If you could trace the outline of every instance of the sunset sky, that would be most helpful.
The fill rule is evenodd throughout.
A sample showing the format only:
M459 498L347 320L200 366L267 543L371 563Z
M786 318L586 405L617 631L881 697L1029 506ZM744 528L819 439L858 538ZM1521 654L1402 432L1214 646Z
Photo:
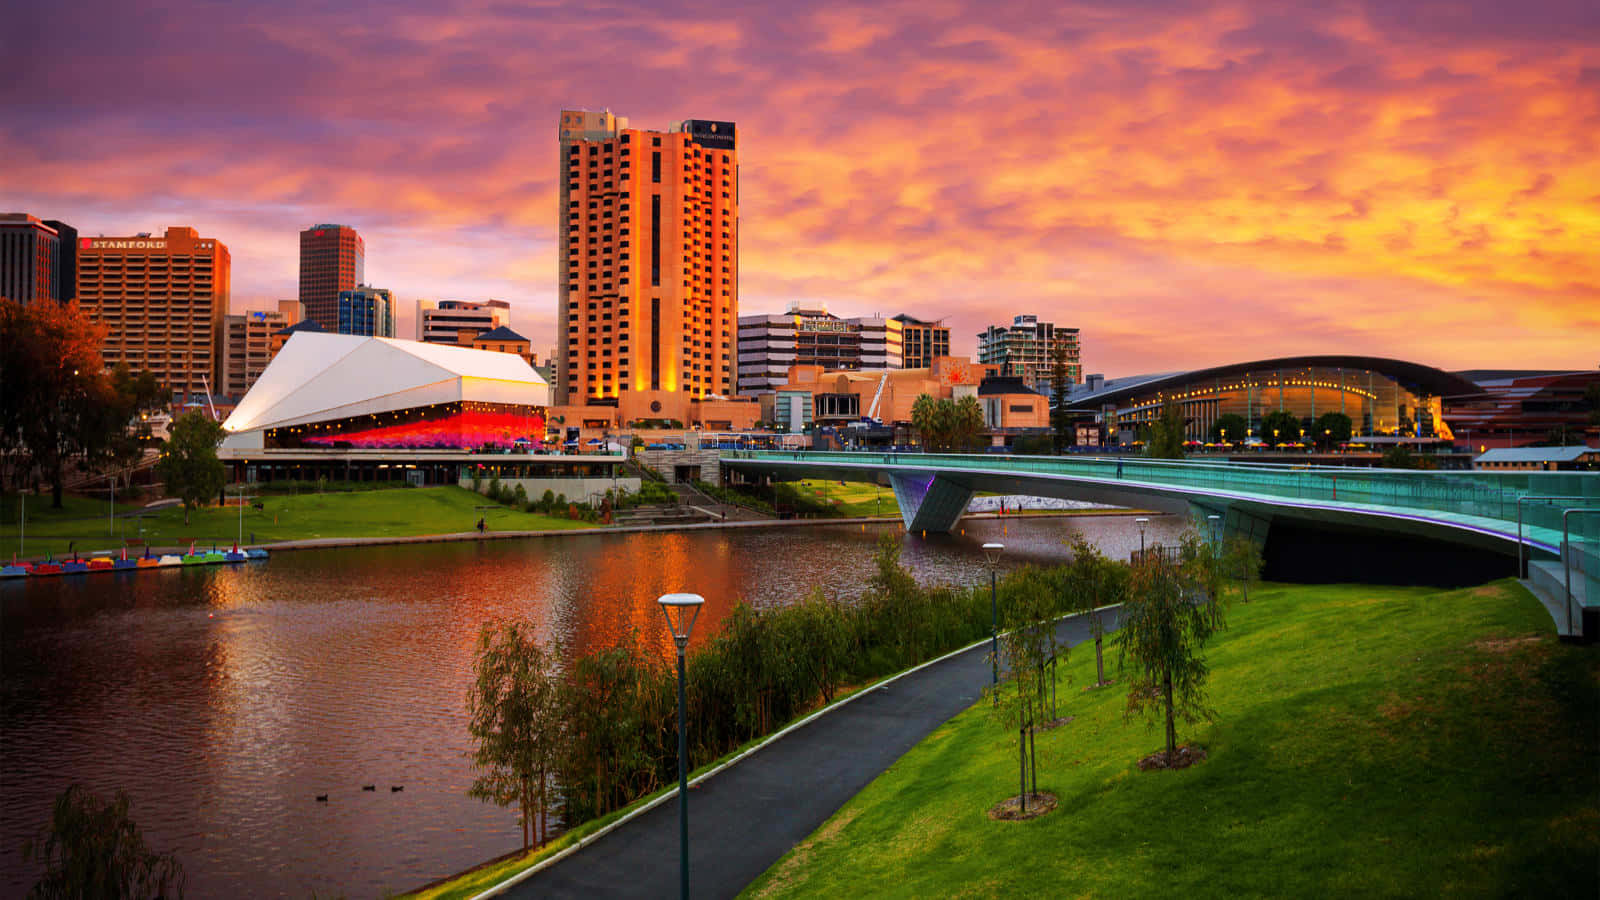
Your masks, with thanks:
M507 299L541 359L552 344L555 309L556 125L561 108L608 108L646 129L693 117L737 121L742 165L741 313L778 312L790 301L823 302L840 315L904 312L950 322L956 353L972 353L981 327L1024 312L1083 329L1084 371L1133 374L1304 352L1349 352L1400 357L1443 367L1592 368L1600 363L1600 4L1590 0L1197 3L1169 0L1020 4L939 0L862 4L747 3L630 6L596 3L77 2L10 6L0 40L8 72L0 93L0 208L66 220L86 235L119 235L189 224L231 247L235 308L296 296L297 231L315 222L350 223L365 236L367 280L395 291L408 338L415 298Z

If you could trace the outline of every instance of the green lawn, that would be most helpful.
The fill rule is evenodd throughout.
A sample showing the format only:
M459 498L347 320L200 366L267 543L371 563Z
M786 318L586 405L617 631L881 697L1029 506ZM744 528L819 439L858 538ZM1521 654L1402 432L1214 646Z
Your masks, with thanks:
M385 537L471 531L481 515L491 530L560 529L590 527L582 521L526 513L491 504L487 499L464 488L446 486L335 493L261 496L262 510L246 507L243 518L244 540L256 543L323 537ZM208 507L192 512L187 526L181 508L162 509L143 519L125 516L142 511L140 507L119 505L114 534L107 525L108 502L68 495L63 510L49 509L49 497L28 496L26 501L27 521L25 555L65 552L72 541L79 551L120 547L124 538L142 539L157 546L175 546L193 539L205 546L231 544L239 533L240 519L237 507ZM0 553L7 559L18 550L18 496L6 495L0 501ZM475 506L493 506L483 511Z
M1122 716L1127 694L1117 686L1091 693L1093 650L1075 651L1059 693L1075 721L1037 737L1040 789L1056 793L1062 805L1043 818L1021 823L990 821L986 809L1017 792L1017 738L977 705L927 737L746 891L754 896L1316 896L1389 895L1594 896L1600 846L1600 649L1558 644L1545 611L1522 588L1508 581L1465 590L1347 586L1266 586L1229 611L1230 627L1209 648L1215 723L1180 727L1180 738L1198 741L1211 757L1188 771L1140 773L1134 761L1159 747L1159 732Z
M793 483L795 487L818 503L834 510L838 516L847 518L876 516L899 517L899 508L892 489L873 484L854 482L841 483L836 481L809 479Z

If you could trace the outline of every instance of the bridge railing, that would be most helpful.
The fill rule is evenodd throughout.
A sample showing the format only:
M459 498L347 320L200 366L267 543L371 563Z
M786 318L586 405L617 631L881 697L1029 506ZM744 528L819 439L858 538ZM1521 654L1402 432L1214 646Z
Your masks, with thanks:
M1600 474L1570 472L1490 472L1359 469L1332 466L1237 463L1092 457L998 457L983 455L821 451L733 451L726 458L866 466L915 467L1007 473L1023 472L1262 495L1287 499L1376 506L1516 522L1519 498L1531 495L1558 495L1584 498L1583 505L1600 505ZM1540 532L1561 532L1561 506L1523 504L1524 524Z
M1600 473L1527 471L1511 472L1357 469L1333 466L1135 459L1112 457L997 457L989 455L819 451L733 451L724 458L800 462L823 465L982 471L992 473L1032 473L1164 487L1182 487L1204 492L1233 493L1394 511L1413 510L1434 518L1452 519L1469 526L1490 523L1500 534L1515 534L1520 514L1522 535L1559 555L1566 509L1600 508ZM1567 523L1567 558L1574 583L1586 586L1587 606L1600 605L1600 515L1572 515Z

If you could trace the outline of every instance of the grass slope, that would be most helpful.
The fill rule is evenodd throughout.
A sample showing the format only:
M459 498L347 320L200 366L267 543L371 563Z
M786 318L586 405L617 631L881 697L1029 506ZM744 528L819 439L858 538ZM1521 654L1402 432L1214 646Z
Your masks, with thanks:
M322 537L388 537L472 531L481 515L491 530L527 530L589 527L580 521L526 513L499 506L482 511L473 507L490 504L484 497L458 486L262 496L263 511L247 507L243 517L244 540L258 543ZM208 507L192 511L189 525L184 525L182 508L162 509L149 518L118 518L114 535L108 530L106 501L67 495L62 510L49 509L49 497L27 497L26 554L64 553L72 540L79 551L120 547L124 538L140 538L156 546L173 546L192 538L203 544L231 545L239 531L238 507ZM0 550L8 560L18 548L18 496L6 495L0 504ZM143 511L139 506L118 506L119 516Z
M1160 745L1159 731L1123 719L1124 690L1081 691L1093 681L1093 651L1082 647L1073 654L1060 694L1075 722L1038 736L1039 788L1059 795L1061 807L1041 819L1020 823L990 821L985 810L1017 791L1017 741L978 704L927 737L746 891L751 896L1226 896L1433 895L1594 896L1600 849L1600 648L1560 645L1540 604L1512 581L1458 591L1358 586L1267 586L1229 611L1230 626L1208 650L1216 723L1180 727L1180 737L1204 745L1211 758L1187 771L1142 773L1133 763Z

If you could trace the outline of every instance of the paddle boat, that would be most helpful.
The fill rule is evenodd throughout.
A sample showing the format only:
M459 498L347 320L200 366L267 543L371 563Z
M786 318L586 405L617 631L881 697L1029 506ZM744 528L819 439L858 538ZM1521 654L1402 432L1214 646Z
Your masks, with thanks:
M0 578L25 577L31 573L32 565L28 563L18 563L14 561L0 568Z
M162 567L173 566L179 566L184 564L184 557L174 554L164 554L159 559L158 565Z
M30 574L36 576L43 576L58 575L62 574L62 565L52 560L47 559L46 561L35 564L32 568Z
M95 557L87 560L87 568L91 571L110 570L114 568L114 561L109 557Z
M246 561L250 558L247 553L239 549L235 544L232 549L224 553L224 561L230 563L238 563Z
M138 568L153 568L161 565L161 558L147 554L138 558L136 564Z
M254 560L266 560L269 556L269 552L262 548L251 548L245 551L249 559Z
M74 558L75 559L62 561L60 565L60 574L80 574L88 572L88 565L87 561Z

